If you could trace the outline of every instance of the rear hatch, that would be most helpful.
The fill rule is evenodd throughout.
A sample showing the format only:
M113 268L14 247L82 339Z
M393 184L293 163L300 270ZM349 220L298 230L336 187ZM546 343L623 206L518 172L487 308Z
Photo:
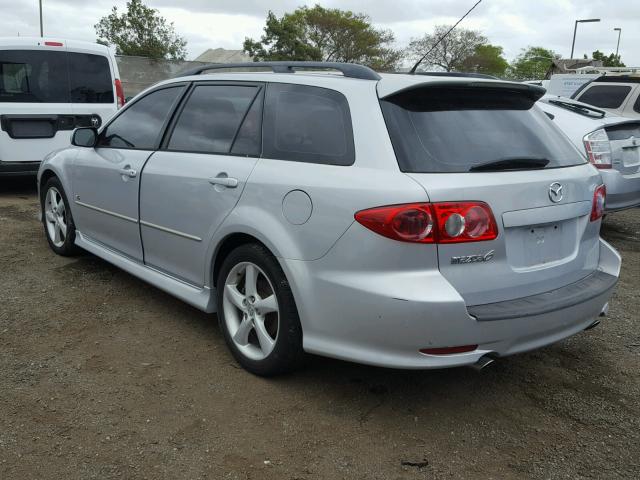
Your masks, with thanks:
M388 95L381 99L381 105L400 168L424 188L431 202L483 202L489 205L498 226L498 236L493 240L473 242L438 244L439 270L463 297L468 305L479 305L530 296L564 286L584 278L597 268L599 257L599 221L590 221L594 190L602 182L598 173L534 103L545 91L536 87L508 83L470 81L462 83L425 83Z
M116 111L113 72L108 56L85 49L70 51L64 41L43 41L31 39L17 39L15 44L5 44L0 49L0 161L11 162L32 162L41 161L45 155L52 151L69 145L72 131L77 127L88 126L98 127Z
M610 143L612 156L612 168L616 169L626 176L640 173L640 122L626 122L607 126L605 128Z

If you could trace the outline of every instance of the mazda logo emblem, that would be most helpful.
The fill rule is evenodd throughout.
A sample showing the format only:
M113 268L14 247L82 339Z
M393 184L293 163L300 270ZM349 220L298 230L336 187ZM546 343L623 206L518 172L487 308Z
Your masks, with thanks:
M554 203L556 203L560 202L563 198L563 185L557 182L553 182L549 187L549 196L550 200Z

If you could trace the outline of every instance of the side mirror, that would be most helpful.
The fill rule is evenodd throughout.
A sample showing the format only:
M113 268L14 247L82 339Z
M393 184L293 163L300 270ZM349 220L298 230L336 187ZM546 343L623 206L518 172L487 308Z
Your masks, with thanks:
M74 131L71 142L73 146L87 147L94 148L97 142L98 134L96 129L91 127L81 127L83 128L78 128Z

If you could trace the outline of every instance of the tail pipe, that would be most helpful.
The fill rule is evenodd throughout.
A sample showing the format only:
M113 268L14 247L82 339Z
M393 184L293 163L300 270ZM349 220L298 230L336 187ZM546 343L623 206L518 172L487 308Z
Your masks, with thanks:
M477 360L474 364L470 365L472 369L479 371L490 365L494 363L495 359L495 358L490 355L492 354L485 354Z

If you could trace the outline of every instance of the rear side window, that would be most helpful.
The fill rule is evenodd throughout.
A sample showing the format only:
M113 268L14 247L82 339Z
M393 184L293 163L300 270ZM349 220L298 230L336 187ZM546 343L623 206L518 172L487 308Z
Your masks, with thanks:
M640 113L640 92L639 90L639 94L634 104L633 108L635 112Z
M619 108L622 104L631 90L631 86L619 85L592 85L578 98L582 102L587 103L598 107L614 109Z
M69 80L70 98L72 103L114 103L113 84L109 62L105 56L79 53L68 53Z
M113 82L108 58L100 55L46 50L0 50L0 102L39 103L114 103Z
M258 87L252 86L224 85L201 85L195 87L188 99L176 123L168 145L168 150L173 150L206 153L228 153L231 149L232 144L242 121L258 93Z
M32 50L0 50L0 102L45 103L69 103L69 98L67 56L65 52L59 52Z
M549 160L545 168L562 167L586 163L576 149L545 114L521 93L495 88L450 88L430 87L405 91L381 101L382 110L401 171L421 173L467 172L475 167L493 162L523 159L540 159Z
M263 157L282 160L333 165L349 165L354 164L355 158L351 118L347 100L341 93L328 89L301 85L283 84L269 84L265 102L263 152Z
M163 128L168 116L184 87L179 86L154 91L134 102L112 121L101 133L98 143L98 147L151 150L157 148Z

